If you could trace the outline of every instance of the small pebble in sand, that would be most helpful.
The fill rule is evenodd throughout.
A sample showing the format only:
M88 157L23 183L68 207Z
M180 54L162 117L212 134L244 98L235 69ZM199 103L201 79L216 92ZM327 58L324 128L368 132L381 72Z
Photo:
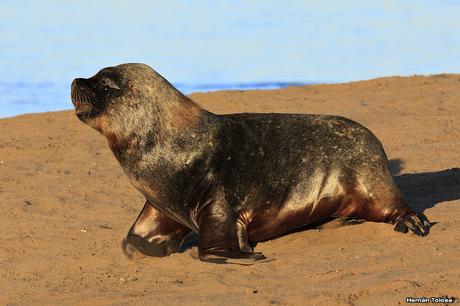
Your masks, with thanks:
M258 290L256 289L250 288L246 288L245 291L246 294L254 294L258 293Z

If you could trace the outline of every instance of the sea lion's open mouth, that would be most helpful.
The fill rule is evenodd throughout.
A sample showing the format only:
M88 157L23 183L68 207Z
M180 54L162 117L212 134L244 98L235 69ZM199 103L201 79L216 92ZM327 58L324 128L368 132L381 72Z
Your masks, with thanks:
M93 108L91 104L89 103L77 101L74 102L75 108L75 112L77 116L79 115L83 115L87 113L90 113Z

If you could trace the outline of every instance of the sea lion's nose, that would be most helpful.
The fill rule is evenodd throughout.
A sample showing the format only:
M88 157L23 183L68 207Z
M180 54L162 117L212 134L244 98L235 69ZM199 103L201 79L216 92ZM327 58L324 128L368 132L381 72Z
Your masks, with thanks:
M82 78L76 78L72 81L71 85L71 89L73 90L84 82L84 79Z

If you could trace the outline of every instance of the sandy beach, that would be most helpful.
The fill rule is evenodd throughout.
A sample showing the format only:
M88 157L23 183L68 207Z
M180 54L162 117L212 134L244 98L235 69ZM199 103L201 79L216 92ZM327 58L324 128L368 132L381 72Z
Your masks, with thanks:
M284 305L404 305L407 297L460 297L460 75L445 74L430 76L393 77L341 84L292 87L276 90L244 91L225 91L191 94L191 98L203 107L216 113L255 112L316 113L341 115L359 122L373 131L382 142L390 159L391 169L409 205L418 211L423 211L434 224L428 237L397 233L389 224L371 223L340 227L334 222L258 244L256 250L275 260L251 266L206 264L191 257L195 247L181 253L162 258L136 256L129 260L120 249L120 244L144 203L143 198L128 181L101 135L79 121L72 111L24 115L0 120L0 304L17 305Z

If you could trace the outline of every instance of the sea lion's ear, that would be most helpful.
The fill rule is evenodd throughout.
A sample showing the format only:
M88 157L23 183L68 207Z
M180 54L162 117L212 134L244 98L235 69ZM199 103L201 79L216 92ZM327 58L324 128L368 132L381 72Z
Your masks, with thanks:
M96 86L98 86L106 91L109 89L114 89L119 90L120 88L113 80L107 77L103 77L97 82Z
M119 90L121 88L111 79L107 79L108 83L109 84L107 84L110 88Z

